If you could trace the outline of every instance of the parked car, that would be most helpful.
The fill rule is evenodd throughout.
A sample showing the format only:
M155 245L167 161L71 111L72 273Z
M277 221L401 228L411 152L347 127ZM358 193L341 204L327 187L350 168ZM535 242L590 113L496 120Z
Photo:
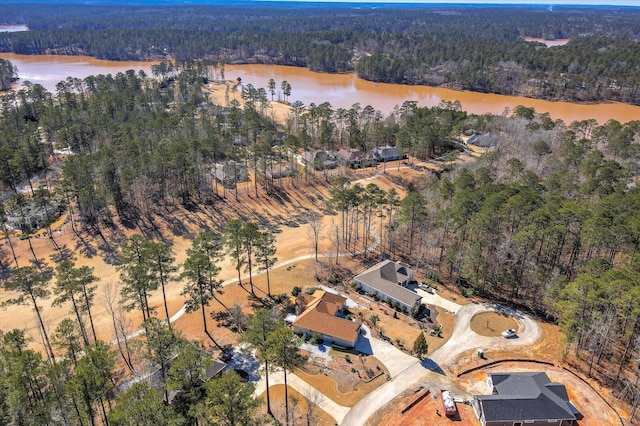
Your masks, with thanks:
M432 287L424 284L420 284L419 283L418 288L423 289L421 290L428 292L426 293L434 294L434 291Z
M517 333L515 329L509 329L502 332L502 336L505 338L511 338L516 336L517 334Z

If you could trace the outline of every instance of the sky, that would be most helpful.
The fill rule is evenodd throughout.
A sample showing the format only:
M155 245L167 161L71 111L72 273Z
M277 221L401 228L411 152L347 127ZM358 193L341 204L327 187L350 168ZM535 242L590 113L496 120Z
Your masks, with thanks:
M604 5L631 6L640 7L640 0L558 0L550 2L549 0L524 0L520 1L516 0L429 0L271 0L274 1L292 1L301 2L305 1L316 2L362 3L413 3L436 4L446 4L450 3L463 4L508 4L523 5L530 4L554 6L555 5ZM258 1L271 1L269 0L255 0Z
M528 4L537 4L553 6L554 5L606 5L629 6L640 6L640 0L558 0L551 2L547 0L526 0L522 1L512 0L450 0L386 0L273 0L276 1L302 1L325 2L356 3L414 3L435 4L449 3L472 4L515 4L519 5Z

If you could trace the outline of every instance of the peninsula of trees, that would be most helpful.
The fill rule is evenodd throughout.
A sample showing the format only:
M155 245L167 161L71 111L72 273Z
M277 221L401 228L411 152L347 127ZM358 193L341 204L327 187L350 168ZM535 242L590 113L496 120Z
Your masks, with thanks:
M171 59L181 61L206 58L226 63L263 63L305 67L318 72L355 72L364 79L379 82L432 85L473 91L568 101L617 101L640 105L640 47L637 30L640 25L640 8L598 8L523 6L519 7L406 5L354 8L343 5L271 3L266 4L244 3L201 5L171 5L117 6L88 4L54 5L41 4L32 8L19 4L3 4L3 18L7 24L24 24L30 31L0 34L0 51L28 54L57 54L84 55L113 60ZM524 41L524 37L571 40L565 45L549 48L540 43Z
M10 61L4 59L0 59L0 91L5 91L10 89L12 84L17 78L17 70Z

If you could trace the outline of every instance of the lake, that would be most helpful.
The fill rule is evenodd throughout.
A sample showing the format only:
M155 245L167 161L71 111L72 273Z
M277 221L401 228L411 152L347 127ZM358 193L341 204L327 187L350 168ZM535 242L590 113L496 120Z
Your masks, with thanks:
M225 78L230 81L240 77L243 83L266 88L269 80L273 78L278 89L283 80L288 81L292 87L290 101L298 100L305 104L329 102L333 108L349 108L356 102L362 107L369 105L387 114L407 100L417 101L420 106L434 107L442 101L459 101L463 109L471 113L482 114L487 113L502 114L507 107L511 111L518 105L535 108L538 113L548 112L553 119L562 119L567 123L593 118L602 124L610 119L626 122L640 119L640 106L615 103L578 104L566 102L554 102L515 96L498 95L423 86L412 86L369 82L359 78L354 74L334 74L314 73L305 68L268 65L225 65ZM21 79L41 84L54 94L56 84L68 76L83 78L92 75L123 72L129 69L143 70L151 76L150 67L155 62L125 62L101 60L85 56L23 55L0 53L0 58L8 59L17 67Z

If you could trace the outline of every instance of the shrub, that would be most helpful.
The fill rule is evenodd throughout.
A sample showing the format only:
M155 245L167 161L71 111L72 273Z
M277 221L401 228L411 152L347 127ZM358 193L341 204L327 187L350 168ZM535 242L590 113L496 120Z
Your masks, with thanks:
M317 345L323 342L323 338L322 337L319 333L315 332L312 336L310 340L310 343L316 345Z
M430 270L427 273L427 278L437 283L441 283L441 279L439 275L436 271Z
M318 288L316 287L310 287L305 290L305 294L309 295L313 295Z
M351 370L352 373L357 373L357 369L354 367L352 367Z
M297 297L300 293L302 291L301 287L297 286L295 286L292 291L292 295L295 297Z
M394 311L393 317L394 319L398 319L397 311Z
M345 357L344 357L346 362L348 363L352 363L352 361L349 355L347 355L349 354L345 355Z
M461 289L460 290L463 297L471 297L473 294L473 288L467 287L461 287Z

